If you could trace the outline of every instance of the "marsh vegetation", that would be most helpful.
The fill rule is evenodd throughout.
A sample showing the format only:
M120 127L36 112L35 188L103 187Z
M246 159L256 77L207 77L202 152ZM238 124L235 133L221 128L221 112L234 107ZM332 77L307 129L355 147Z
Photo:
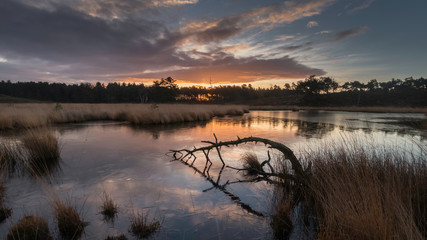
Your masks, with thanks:
M129 228L129 232L131 233L139 239L142 238L146 238L150 236L154 233L159 229L161 225L160 221L153 218L154 219L149 219L147 214L146 216L142 210L141 212L137 211L132 215L131 219L131 223Z
M15 129L25 129L39 127L44 127L62 123L75 123L91 121L118 121L127 122L133 125L162 124L198 121L206 121L211 119L215 116L236 115L242 115L249 110L246 106L238 105L196 105L174 104L41 104L37 104L0 104L1 111L0 114L0 130Z
M76 207L72 205L71 200L64 201L58 200L53 201L53 213L55 218L57 222L57 226L60 234L63 239L68 240L75 239L79 239L83 233L85 228L89 224L84 221L82 217L80 212L76 208Z
M276 210L271 219L271 224L275 237L279 239L298 238L313 239L424 239L427 235L427 222L425 217L427 213L427 173L426 150L424 146L420 155L409 152L402 152L373 145L368 148L356 139L345 139L340 143L324 143L313 150L306 150L298 160L291 150L281 143L257 137L248 137L230 141L203 141L206 146L171 151L174 159L194 169L211 183L217 189L229 196L245 210L256 215L257 211L241 201L238 196L233 195L228 188L233 184L264 181L275 185L277 203ZM230 167L229 163L223 160L221 151L224 147L239 146L248 143L262 143L269 149L277 150L280 154L274 169L270 163L271 159L268 151L268 159L260 163L255 154L247 153L243 155L243 168ZM220 181L224 167L239 171L246 171L251 177L250 179L233 181L225 180ZM222 166L215 181L210 170L213 162L210 150L215 150ZM203 153L205 162L203 170L195 165L198 153Z
M101 213L106 221L110 221L114 220L114 219L118 213L118 208L117 203L112 200L111 196L104 191L102 196L102 200Z

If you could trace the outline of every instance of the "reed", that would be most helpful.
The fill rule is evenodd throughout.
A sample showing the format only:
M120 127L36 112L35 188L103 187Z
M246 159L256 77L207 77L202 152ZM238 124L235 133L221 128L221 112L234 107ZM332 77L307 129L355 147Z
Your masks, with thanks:
M79 239L84 231L84 229L89 223L84 222L82 218L79 213L74 206L72 206L70 201L63 202L59 200L55 200L53 203L53 211L55 219L56 219L59 232L62 238L67 240L70 239Z
M246 153L241 156L241 160L243 161L243 166L245 170L246 168L246 173L249 175L256 175L260 172L262 172L262 167L255 153Z
M0 142L0 172L4 175L8 176L12 176L15 172L18 166L22 163L23 157L23 152L19 145L15 142L9 142L4 141Z
M33 240L37 239L52 240L53 238L50 233L47 221L39 216L29 215L24 217L17 223L10 228L7 236L7 240Z
M127 240L127 237L123 234L119 234L121 235L113 236L109 236L104 240Z
M104 191L103 194L103 203L101 207L101 212L99 212L103 215L105 220L110 221L108 220L113 220L116 216L118 212L118 208L117 204L113 201L109 195Z
M201 121L209 120L215 116L234 115L241 115L248 111L248 107L240 105L222 105L180 104L159 104L155 107L151 104L52 104L32 103L34 104L0 104L1 111L0 114L0 130L10 129L31 128L45 126L62 123L79 122L102 120L125 121L135 125L154 124L164 124L180 122Z
M313 162L312 172L305 198L308 205L314 205L318 227L317 239L425 239L427 235L427 167L424 150L420 157L410 153L402 153L395 150L373 145L367 148L356 142L348 141L344 144L329 145L313 150L309 150L303 156L303 160Z
M52 133L45 129L38 129L34 130L29 130L26 135L22 138L22 142L27 154L25 163L28 173L33 176L39 176L50 175L51 173L59 168L60 152L60 147L58 139Z
M150 236L157 231L160 227L161 226L160 221L153 219L150 222L145 214L144 216L144 212L140 213L137 211L131 218L131 224L129 228L129 232L130 232L136 237L140 239L141 238L146 238Z

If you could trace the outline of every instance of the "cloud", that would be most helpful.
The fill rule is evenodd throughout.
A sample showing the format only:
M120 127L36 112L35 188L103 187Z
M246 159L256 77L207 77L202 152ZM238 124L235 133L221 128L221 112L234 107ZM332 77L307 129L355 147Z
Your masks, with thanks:
M318 22L314 21L309 21L306 26L307 28L311 28L314 27L319 26Z
M317 34L328 34L332 32L333 31L328 30L324 30L316 33Z
M295 36L291 35L281 35L275 38L276 41L286 41L284 40L295 38Z
M339 32L335 34L330 38L327 40L332 42L336 41L339 41L352 36L356 36L361 34L365 32L368 28L367 26L361 26L342 31Z
M130 14L141 12L153 11L154 8L163 7L171 7L190 4L194 4L198 3L198 0L119 0L121 1L113 0L38 0L16 0L22 3L31 6L52 11L63 8L70 8L89 15L104 18L119 18L126 17Z
M284 46L278 48L281 50L292 51L300 49L304 49L309 50L308 48L312 45L313 45L313 42L307 42L303 44L296 45Z
M7 62L0 64L2 74L1 78L7 78L13 80L25 80L74 82L85 81L112 81L132 77L157 78L171 75L175 78L199 82L211 73L216 80L223 78L228 81L252 81L270 78L302 78L311 74L320 75L325 74L323 70L306 66L289 57L270 59L263 59L259 56L243 57L239 58L234 55L240 48L229 44L222 48L209 48L209 43L220 43L240 34L249 28L261 26L265 23L274 25L278 20L270 14L294 10L301 15L292 16L292 19L298 19L320 10L325 6L320 4L331 1L313 1L319 4L305 3L284 3L279 10L269 6L233 16L209 20L192 22L187 28L171 29L162 22L140 18L128 18L106 19L96 14L91 14L87 11L81 11L76 6L56 4L54 0L45 2L52 3L54 7L37 6L13 0L0 0L0 53ZM184 48L189 42L196 42L195 47L200 46L205 51ZM122 3L119 8L124 11L131 0L115 1L114 4ZM99 2L105 4L113 2L109 0ZM175 1L183 4L190 1ZM262 14L261 18L256 18L257 14ZM243 47L248 49L252 46L247 45ZM95 1L88 1L88 6ZM77 4L84 1L73 1ZM116 5L107 9L115 9Z
M373 0L364 0L362 4L356 7L355 7L348 11L348 13L353 13L367 8L375 1Z
M225 40L241 34L247 30L253 28L257 28L270 29L277 24L288 23L307 17L320 14L322 10L331 4L335 0L315 0L313 1L288 1L281 3L255 9L250 11L235 15L226 17L208 20L203 20L201 19L184 23L186 26L180 29L180 32L187 35L200 44Z
M224 57L224 59L213 61L208 65L198 65L189 69L181 70L158 72L154 74L150 73L133 76L139 78L157 78L160 76L172 75L176 79L189 81L195 83L202 83L208 81L210 78L215 83L219 82L224 83L237 83L250 82L278 78L304 78L310 75L323 75L327 73L322 70L308 67L299 63L292 58L287 56L277 59L258 59L253 57L245 58L235 58L231 56Z

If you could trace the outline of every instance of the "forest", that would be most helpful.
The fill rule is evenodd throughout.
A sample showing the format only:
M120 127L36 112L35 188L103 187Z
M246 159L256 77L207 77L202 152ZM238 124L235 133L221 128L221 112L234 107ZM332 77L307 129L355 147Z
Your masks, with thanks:
M176 84L176 80L171 77L163 78L154 82L150 85L131 83L119 83L115 82L106 84L98 82L94 85L89 83L74 84L39 82L22 82L0 81L0 94L18 98L22 98L45 102L83 103L205 103L226 104L230 103L237 104L241 103L253 105L287 105L310 106L403 106L418 107L427 106L427 79L422 77L417 79L410 77L403 79L394 79L384 82L378 82L375 78L366 83L356 81L340 84L331 77L317 77L313 75L303 80L281 86L275 85L268 88L254 88L251 84L235 85L227 85L211 87L194 86L190 87L180 87Z

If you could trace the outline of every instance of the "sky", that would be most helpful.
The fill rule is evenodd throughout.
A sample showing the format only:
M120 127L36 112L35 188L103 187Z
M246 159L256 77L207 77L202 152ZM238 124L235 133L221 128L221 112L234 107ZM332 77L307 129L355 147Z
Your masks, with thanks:
M311 75L330 76L340 83L351 81L367 82L372 79L388 82L392 78L427 77L427 19L425 15L427 0L297 0L291 1L255 0L0 0L0 80L60 82L70 84L85 82L136 82L150 85L153 81L170 76L181 86L219 84L251 84L255 86L268 87L302 80Z

